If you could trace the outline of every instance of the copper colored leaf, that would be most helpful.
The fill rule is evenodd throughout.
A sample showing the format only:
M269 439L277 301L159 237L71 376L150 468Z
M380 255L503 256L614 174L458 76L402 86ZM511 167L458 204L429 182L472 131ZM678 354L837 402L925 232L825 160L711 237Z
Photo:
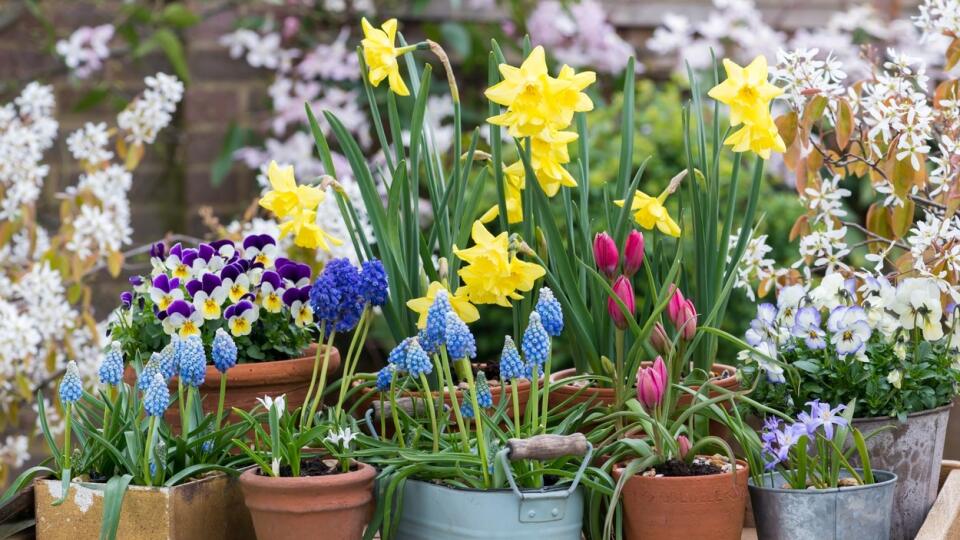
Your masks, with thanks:
M945 55L946 59L944 71L950 71L960 60L960 38L955 38L949 45Z
M894 236L898 238L903 237L909 230L913 222L915 203L911 200L907 199L902 206L894 206L891 212L891 216L890 225Z
M890 214L887 208L883 207L878 203L872 203L868 209L866 219L866 226L869 231L883 238L890 238L894 235L890 224Z
M853 130L853 115L852 110L847 101L839 98L837 110L836 128L835 132L838 148L843 149L847 147Z
M801 215L795 222L791 228L789 235L789 239L791 242L795 240L799 237L807 235L810 231L809 222L809 217L806 215Z
M139 164L144 154L145 149L143 143L136 143L130 147L125 159L125 166L127 170L134 170Z
M940 102L944 100L952 100L956 98L958 94L958 87L960 87L960 81L949 79L940 83L936 88L934 94L933 105L936 110L941 108Z
M798 122L797 112L791 111L778 117L775 121L779 133L786 147L790 147L796 139Z
M809 131L814 123L821 118L828 102L827 98L822 95L817 95L807 104L804 110L802 122L802 126L805 131Z
M111 251L107 257L107 265L108 271L112 277L117 277L121 272L124 260L124 256L122 252L118 251Z

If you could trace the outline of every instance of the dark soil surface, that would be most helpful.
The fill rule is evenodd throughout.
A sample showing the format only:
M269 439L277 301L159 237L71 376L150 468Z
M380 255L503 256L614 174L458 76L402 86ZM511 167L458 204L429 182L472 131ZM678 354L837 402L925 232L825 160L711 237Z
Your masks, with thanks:
M314 457L301 460L300 477L308 477L341 474L340 468L336 465L332 466L328 466L321 457ZM292 468L288 465L280 465L280 477L292 477ZM351 464L350 471L354 471L358 469L357 464Z
M484 363L472 363L471 366L475 374L480 368L484 372L488 381L499 383L500 373L500 367L499 362L486 362ZM454 375L456 378L458 383L466 383L466 381L461 379L454 370Z
M654 469L657 474L666 477L700 476L718 474L722 472L720 468L710 463L703 463L697 462L689 464L680 460L672 459L658 466Z

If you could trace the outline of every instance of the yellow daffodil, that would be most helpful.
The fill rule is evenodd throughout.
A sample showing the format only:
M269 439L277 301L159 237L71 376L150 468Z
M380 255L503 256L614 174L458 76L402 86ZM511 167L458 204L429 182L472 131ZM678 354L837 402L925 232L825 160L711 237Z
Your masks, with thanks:
M524 170L521 162L517 162L510 166L504 168L505 184L505 199L508 221L509 224L519 223L523 221L522 200L521 191L525 188ZM480 219L481 223L488 223L499 216L499 204L496 204L482 215Z
M260 206L274 213L278 219L285 220L280 223L280 235L284 236L291 233L295 235L294 243L299 246L312 249L321 248L326 251L330 252L330 244L341 246L342 242L321 229L316 223L316 209L326 196L323 190L315 186L297 184L292 166L280 167L275 161L271 161L267 173L271 188L259 201Z
M371 84L376 87L385 79L387 79L391 90L396 94L402 96L409 96L409 91L399 71L399 65L397 58L406 52L405 48L398 49L394 45L397 28L397 19L391 19L385 22L380 29L374 28L364 17L361 21L364 38L361 42L365 62L368 68L368 77Z
M458 249L454 246L454 253L468 265L460 269L458 273L465 283L456 294L465 293L471 302L478 304L495 304L507 307L511 306L511 301L523 298L518 292L530 291L536 280L545 275L545 270L537 264L523 261L510 252L508 233L504 232L495 237L488 231L480 221L474 221L471 234L475 246L467 249Z
M567 145L577 139L577 134L573 132L544 130L540 136L531 139L531 165L542 189L548 197L554 197L561 186L576 187L578 183L563 166L570 161Z
M410 309L419 314L419 318L417 324L418 328L425 328L427 319L428 310L433 303L438 291L442 289L446 290L445 286L439 282L433 281L429 286L425 296L419 298L408 300L407 305ZM448 297L453 311L466 323L472 323L479 319L479 313L476 307L468 300L464 294L449 294L448 290Z
M765 124L769 113L769 103L775 97L782 94L783 90L767 81L768 69L766 58L760 54L748 66L742 67L727 58L723 62L728 78L710 90L707 95L731 107L730 116L731 125L735 126L744 123L755 125Z
M573 112L585 112L593 110L594 105L591 99L582 91L596 81L596 74L591 71L576 73L571 67L564 65L559 72L557 80L567 85L556 85L556 93L548 98L561 112L565 121L561 122L564 126L571 124Z
M630 210L634 213L634 219L640 226L646 229L656 228L668 236L679 237L681 233L680 227L670 216L663 204L668 194L665 190L659 197L652 197L637 189L633 198ZM614 202L618 207L623 207L625 200L619 200Z
M770 117L765 124L754 125L747 123L726 138L723 144L732 146L735 152L753 151L764 159L769 159L772 151L785 152L786 147L775 123Z

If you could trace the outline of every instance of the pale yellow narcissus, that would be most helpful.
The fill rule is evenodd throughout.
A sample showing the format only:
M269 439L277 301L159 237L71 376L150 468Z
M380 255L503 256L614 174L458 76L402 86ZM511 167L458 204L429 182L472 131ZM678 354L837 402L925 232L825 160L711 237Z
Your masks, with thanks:
M387 79L391 90L396 94L402 96L409 96L409 91L399 71L399 65L397 58L406 52L404 49L398 49L394 45L397 29L397 19L391 19L385 22L380 29L373 27L364 17L361 21L364 38L361 42L364 59L368 69L368 77L371 84L376 87L385 79Z
M646 229L656 228L668 236L679 237L681 233L680 227L671 217L663 204L668 194L665 190L659 197L652 197L637 189L634 195L631 205L630 211L633 212L635 221L642 227ZM623 207L625 200L619 200L614 202L618 207Z
M454 247L454 253L468 265L457 272L465 284L461 287L471 302L479 304L495 304L507 307L511 306L511 300L517 300L522 298L519 292L529 291L537 280L545 274L545 270L537 264L523 261L510 252L508 233L504 232L494 238L479 220L474 222L471 233L475 245L465 250Z
M433 303L438 291L443 290L447 290L445 286L439 282L435 281L430 283L425 296L419 298L408 300L407 307L420 315L417 324L418 328L425 328L427 319L428 310ZM472 323L479 319L479 313L476 307L462 294L451 294L447 291L452 310L466 323Z
M272 212L281 220L280 227L280 235L294 234L294 242L297 246L313 249L319 248L330 252L330 244L338 246L343 243L316 225L316 210L327 194L319 187L297 184L292 166L280 167L275 161L271 161L267 174L271 189L259 201L260 206Z
M769 159L772 151L785 152L786 148L775 123L770 117L766 123L757 125L745 124L740 129L728 136L724 143L732 147L735 152L753 151L764 159Z
M576 181L563 165L570 161L567 145L579 138L575 132L544 130L540 136L531 139L532 144L531 153L531 166L542 189L548 197L554 197L561 186L577 187Z
M507 215L509 224L519 223L523 221L522 200L521 192L525 187L525 173L522 162L518 161L508 167L504 167L504 174L505 180L504 187L504 191ZM488 223L499 216L499 204L495 204L479 218L482 223Z
M753 151L764 159L768 159L772 151L785 152L785 145L769 111L769 102L784 91L767 81L768 69L766 58L761 55L757 57L746 67L742 67L728 59L723 60L727 75L727 79L710 90L708 96L730 106L730 118L731 126L744 125L740 129L727 137L723 144L731 146L735 152Z

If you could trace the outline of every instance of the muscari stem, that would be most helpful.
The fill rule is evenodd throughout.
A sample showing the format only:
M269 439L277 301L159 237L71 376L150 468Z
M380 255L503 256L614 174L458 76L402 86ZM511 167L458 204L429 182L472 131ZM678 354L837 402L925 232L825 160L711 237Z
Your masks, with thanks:
M521 421L519 398L519 396L516 379L510 381L509 385L510 385L512 397L513 416L515 427L516 438L522 438Z
M156 431L156 423L157 417L150 415L147 440L145 441L143 458L142 459L142 469L147 486L152 486L153 476L150 472L150 456Z
M531 368L531 398L528 402L528 407L531 411L531 428L530 433L532 434L536 433L539 427L539 366L533 361Z
M405 443L399 418L395 396L396 380L397 378L395 373L391 380L391 388L389 393L389 397L391 405L391 414L395 430L395 435L398 439L398 443L401 448L405 447ZM381 417L382 415L382 407L381 409Z
M186 437L188 430L185 407L184 391L182 378L178 377L178 387L177 391L178 395L178 400L177 405L180 412L181 436Z
M470 449L469 441L469 437L460 409L459 399L456 396L457 388L454 382L451 366L447 354L445 345L441 345L440 350L442 359L441 363L443 370L443 374L447 381L442 385L447 387L446 391L450 397L452 406L457 423L463 445L464 452L469 453Z
M429 384L425 374L421 372L419 377L428 406L428 410L433 436L433 442L432 446L434 454L439 451L439 433L436 415L435 404Z
M359 359L360 351L356 344L365 342L367 331L369 327L369 304L367 304L361 316L357 329L353 334L344 365L344 373L341 379L340 391L338 396L338 400L334 412L334 416L339 424L343 403Z
M301 427L305 425L306 419L306 415L310 402L311 395L313 392L317 378L322 350L318 343L318 347L315 356L310 385L306 394L304 403L301 409L301 414L300 423ZM319 337L319 343L322 344L322 340L325 335L326 320L321 322Z
M544 368L544 373L543 377L544 383L544 387L542 396L542 400L540 430L545 434L547 429L549 410L549 406L548 399L549 399L552 356L552 345L549 351Z
M476 426L478 453L481 463L481 470L483 477L485 487L489 486L489 478L487 454L483 425L481 418L482 411L479 407L475 382L471 367L467 358L459 360L466 363L465 368L468 385L475 418Z
M220 386L217 412L215 428L217 431L220 428L222 419L225 400L226 385L227 379L224 373L221 372L220 377Z
M65 419L64 442L64 462L63 469L71 469L71 437L72 403L69 402L65 404Z
M329 360L336 332L335 330L331 332L325 347L324 357L319 380L306 421L306 429L310 428L312 424L314 416L319 406L324 391L327 375Z

